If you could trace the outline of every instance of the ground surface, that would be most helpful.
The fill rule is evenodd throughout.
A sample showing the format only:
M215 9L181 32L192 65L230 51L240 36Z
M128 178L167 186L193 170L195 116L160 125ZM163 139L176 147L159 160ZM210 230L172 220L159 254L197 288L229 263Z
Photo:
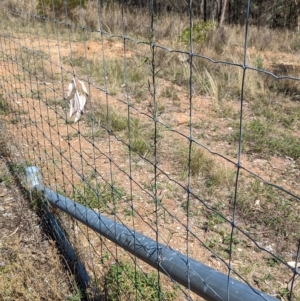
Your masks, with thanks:
M5 159L0 156L0 300L67 300L76 294L76 287L72 287L72 282L60 257L54 242L45 235L41 227L39 219L29 206L28 200L25 200L20 191L17 187L14 179L7 167Z

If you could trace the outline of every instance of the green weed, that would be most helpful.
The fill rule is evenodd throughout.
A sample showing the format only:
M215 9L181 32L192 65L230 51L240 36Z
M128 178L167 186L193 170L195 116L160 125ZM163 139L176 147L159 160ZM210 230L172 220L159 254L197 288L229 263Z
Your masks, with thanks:
M28 162L26 161L24 162L19 163L15 163L13 162L9 163L9 167L13 174L17 175L18 176L25 175L26 173L26 167L30 166L32 165Z
M10 174L4 173L0 173L0 183L2 183L6 186L10 186L12 184L13 180L12 176Z
M12 118L10 121L11 124L16 124L20 122L21 120L22 119L18 117L16 118Z
M262 282L275 280L275 277L271 274L269 273L259 278L260 281Z
M5 101L2 94L0 94L0 114L5 115L6 115L11 112L9 104Z
M32 190L34 191L30 191L30 206L32 210L36 210L37 211L41 210L41 207L44 203L45 205L45 200L44 193L42 191Z
M50 98L46 99L46 105L52 107L50 106L56 107L54 108L60 107L64 109L69 108L69 102L64 100L58 99L60 100L56 99L48 99Z
M107 295L107 300L115 301L130 300L134 300L138 301L147 300L151 301L160 300L173 300L176 296L176 290L168 291L163 290L159 289L158 277L157 272L151 272L146 274L141 271L137 268L130 262L117 262L119 263L112 264L109 269L107 274L105 276L105 291Z
M269 267L274 267L280 264L280 261L274 257L266 257L264 258Z
M143 96L142 89L146 78L145 74L149 71L148 70L147 66L141 65L139 59L135 57L127 62L126 69L125 68L123 60L118 58L102 60L97 57L87 60L81 57L77 57L72 60L72 64L80 69L81 73L86 73L87 69L92 79L103 87L107 86L108 91L111 95L115 95L121 92L126 92L126 81L128 85L128 91L131 97L135 97L134 98ZM67 63L69 60L69 58L64 58L63 62Z
M107 133L105 129L104 129L99 126L99 127L96 126L92 129L90 129L85 132L84 136L91 139L98 139L105 138L105 137Z
M295 105L292 101L288 102L284 105L279 105L273 101L273 97L270 96L260 97L253 101L253 106L252 104L251 109L255 115L264 118L268 119L268 122L277 123L287 128L292 129L294 125L300 116L300 109L298 105Z
M99 262L102 264L103 264L111 258L110 253L106 251L106 253L105 251L102 257L101 257Z
M76 292L71 295L72 296L67 297L66 301L78 301L82 300L83 295L82 294L80 290L78 289Z
M287 132L280 132L272 123L265 120L261 118L256 118L244 124L242 136L243 142L243 151L254 154L255 153L260 153L263 157L267 157L271 155L287 156L291 157L296 160L300 157L300 144L299 140L291 134ZM229 140L238 141L239 133L237 129L230 137Z
M204 44L206 41L209 33L215 26L216 25L212 22L208 22L198 21L193 24L192 29L192 41L196 43ZM190 43L190 37L191 31L190 27L186 27L183 31L180 36L180 40L185 43L188 44Z
M212 189L215 187L225 183L228 178L225 171L222 167L217 165L214 159L199 146L193 143L189 157L189 148L181 146L175 150L176 157L183 169L183 173L184 172L186 176L189 170L192 176L200 176L203 178L207 188Z
M134 211L133 210L128 208L124 208L123 212L125 216L135 216Z
M280 298L284 300L286 299L287 300L289 299L290 293L289 289L287 288L281 288L278 292ZM298 301L299 299L298 300L296 299Z
M31 89L31 91L30 89L31 95L28 96L35 99L42 99L43 97L43 90L35 90Z
M300 226L300 218L294 210L293 207L294 199L288 196L276 188L265 184L257 179L253 179L249 184L241 184L239 195L236 206L238 214L246 221L246 224L255 225L255 229L254 233L258 232L258 227L262 231L264 229L268 229L268 237L284 237L285 241L283 248L289 248L289 244L294 242L292 241L297 238L297 234L292 230Z
M131 135L130 146L133 151L142 156L147 156L150 152L152 148L151 143L152 140L153 142L153 137L151 137L152 133L151 132L151 127L148 126L142 123L140 119L136 118L132 118L130 124L130 130L131 128L130 135Z
M224 218L215 212L210 210L204 209L203 208L202 212L207 219L207 222L205 222L205 228L210 230L214 230L214 228L217 224L218 225L225 223L226 221Z
M192 144L191 153L189 158L189 148L187 148L181 147L177 155L181 164L186 172L188 172L189 167L190 169L191 175L194 176L198 175L201 173L206 175L210 174L210 172L214 166L214 162L212 158L208 157L202 149L198 146L194 144Z
M74 194L73 199L78 202L90 208L96 208L106 212L111 212L113 208L110 208L110 204L111 205L115 206L121 199L125 197L125 193L123 189L124 188L112 186L107 183L95 183L91 181L87 181L89 182L84 183L82 187Z
M257 56L256 57L256 68L259 69L263 70L264 68L263 60L261 56L259 55Z
M109 106L107 107L103 105L100 105L96 108L94 108L92 118L93 119L98 122L103 126L105 127L108 132L118 132L127 129L128 125L128 121L127 117L124 116L116 111L113 107ZM90 122L91 125L91 119L89 122Z
M177 93L175 89L170 87L166 87L161 93L161 97L163 97L173 100L174 105L176 106L180 106L180 100Z

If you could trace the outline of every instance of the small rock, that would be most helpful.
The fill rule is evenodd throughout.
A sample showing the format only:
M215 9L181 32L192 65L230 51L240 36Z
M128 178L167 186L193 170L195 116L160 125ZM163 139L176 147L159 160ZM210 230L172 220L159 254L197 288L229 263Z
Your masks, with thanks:
M271 252L273 251L273 247L270 245L269 245L264 248L268 251Z
M11 217L12 215L12 213L5 213L1 215L4 217Z

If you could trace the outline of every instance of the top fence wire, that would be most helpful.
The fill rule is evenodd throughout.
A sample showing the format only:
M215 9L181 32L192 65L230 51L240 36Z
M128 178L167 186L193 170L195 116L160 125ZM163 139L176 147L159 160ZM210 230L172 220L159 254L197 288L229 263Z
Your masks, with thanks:
M54 212L93 281L93 286L105 300L203 300L190 290L189 260L194 259L269 295L282 300L300 300L299 262L300 216L299 189L300 169L300 142L299 33L297 29L300 4L296 1L132 1L52 0L9 1L1 0L0 5L0 120L15 172L21 173L25 166L34 165L40 168L47 187L133 230L186 255L186 286L179 285L159 269L154 269L110 241L60 212ZM226 298L214 300L231 300L232 286L228 279ZM90 290L85 297L92 300L95 290ZM267 300L260 293L256 300Z

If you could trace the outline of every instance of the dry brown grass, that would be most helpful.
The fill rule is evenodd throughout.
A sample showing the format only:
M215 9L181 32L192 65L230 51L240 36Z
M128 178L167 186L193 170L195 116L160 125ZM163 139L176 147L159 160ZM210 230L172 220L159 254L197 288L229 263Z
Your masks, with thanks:
M100 30L98 10L101 15L100 20L102 24L102 29L111 34L122 34L123 30L128 34L135 38L139 37L148 38L151 36L151 17L149 14L148 10L140 11L143 9L129 9L125 7L123 17L122 14L122 10L121 5L103 5L99 8L97 1L87 1L86 10L82 10L85 25L93 30ZM158 17L155 32L155 38L159 40L167 39L169 40L178 39L184 27L188 23L188 19L186 16L178 15L177 18L167 14L163 14ZM142 13L143 18L140 18Z
M71 282L75 281L68 278L60 261L61 260L54 243L50 241L42 241L38 237L38 231L34 229L35 233L28 236L28 229L24 230L19 224L15 231L1 238L0 243L1 262L0 271L0 300L65 300L72 295L72 291ZM25 236L26 232L27 236L22 238L21 235ZM6 232L2 227L1 231ZM26 218L29 218L28 213Z
M17 188L15 180L5 164L10 161L11 166L17 167L17 165L9 160L16 159L16 150L13 145L0 131L0 239L0 300L66 300L69 298L77 296L79 298L71 300L79 300L80 293L74 280L66 268L58 251L54 242L46 236L42 229L40 220L37 216L30 208L29 202L25 200L19 189ZM18 174L22 177L21 168Z
M7 16L12 18L16 18L17 16L13 13L16 12L27 13L33 16L36 11L37 0L29 1L30 2L25 1L11 0L13 1L8 0L4 0L0 2L2 7L7 9L8 11Z

